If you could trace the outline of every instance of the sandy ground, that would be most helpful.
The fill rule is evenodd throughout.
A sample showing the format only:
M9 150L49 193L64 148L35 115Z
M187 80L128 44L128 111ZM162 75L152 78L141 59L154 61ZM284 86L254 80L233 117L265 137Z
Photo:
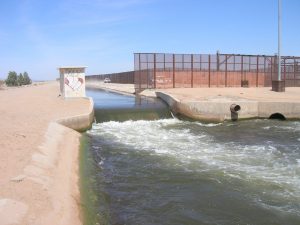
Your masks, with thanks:
M81 224L79 207L78 168L78 154L80 133L53 122L60 118L86 113L89 107L89 101L86 99L63 100L59 95L59 86L58 82L47 82L49 83L28 86L24 87L0 90L0 113L1 117L0 136L0 225L17 224L23 224L30 225L41 224L45 225L52 224Z

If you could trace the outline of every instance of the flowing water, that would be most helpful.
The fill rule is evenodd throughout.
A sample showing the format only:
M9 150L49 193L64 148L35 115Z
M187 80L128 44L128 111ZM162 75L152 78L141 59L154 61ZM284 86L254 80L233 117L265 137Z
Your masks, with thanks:
M107 113L113 112L109 118L97 116L97 122L87 134L90 140L89 156L95 166L92 176L94 180L92 187L98 197L99 201L95 206L100 224L175 224L225 224L284 224L300 224L300 121L253 120L215 124L206 124L198 122L183 121L168 117L167 109L162 103L143 99L137 100L133 97L118 95L105 92L99 92L89 91L88 95L93 96L97 110ZM130 108L139 113L128 113ZM141 116L145 110L146 117ZM120 108L119 115L115 112ZM129 114L133 117L128 119Z

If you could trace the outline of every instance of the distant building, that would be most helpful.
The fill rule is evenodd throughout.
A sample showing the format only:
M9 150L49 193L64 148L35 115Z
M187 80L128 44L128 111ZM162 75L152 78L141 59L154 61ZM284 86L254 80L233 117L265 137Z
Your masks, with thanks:
M62 67L58 68L60 75L60 87L61 95L66 98L83 97L85 97L85 68L87 68L88 67L81 66L75 67L77 66L71 66L69 67Z

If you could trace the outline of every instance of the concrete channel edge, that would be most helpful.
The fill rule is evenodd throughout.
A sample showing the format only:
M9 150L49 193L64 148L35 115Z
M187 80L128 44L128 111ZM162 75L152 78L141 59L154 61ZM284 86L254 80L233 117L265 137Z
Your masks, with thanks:
M56 122L69 128L70 128L79 132L82 132L87 130L91 127L93 122L94 122L94 103L92 98L90 97L88 97L90 103L88 111L88 113L64 118L58 119Z
M177 99L171 95L163 92L156 92L156 96L166 102L171 109L174 114L181 115L196 120L211 122L222 122L228 120L248 119L255 118L270 118L273 114L278 114L282 115L285 119L300 119L300 102L271 102L259 101L244 99L235 99L233 100L229 99L217 101L202 100L200 101L181 101ZM234 103L240 106L241 110L237 113L233 113L230 108Z

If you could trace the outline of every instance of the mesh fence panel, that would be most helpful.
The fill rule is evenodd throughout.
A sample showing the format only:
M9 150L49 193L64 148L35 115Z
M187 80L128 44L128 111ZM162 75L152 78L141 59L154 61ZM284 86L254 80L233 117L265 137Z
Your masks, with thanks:
M134 61L135 75L135 88L139 91L148 88L171 88L194 87L239 87L243 86L252 87L266 87L271 86L273 80L277 80L277 56L254 55L218 54L180 54L148 53L135 53ZM300 86L300 57L282 57L281 67L283 78L286 82L286 86Z

